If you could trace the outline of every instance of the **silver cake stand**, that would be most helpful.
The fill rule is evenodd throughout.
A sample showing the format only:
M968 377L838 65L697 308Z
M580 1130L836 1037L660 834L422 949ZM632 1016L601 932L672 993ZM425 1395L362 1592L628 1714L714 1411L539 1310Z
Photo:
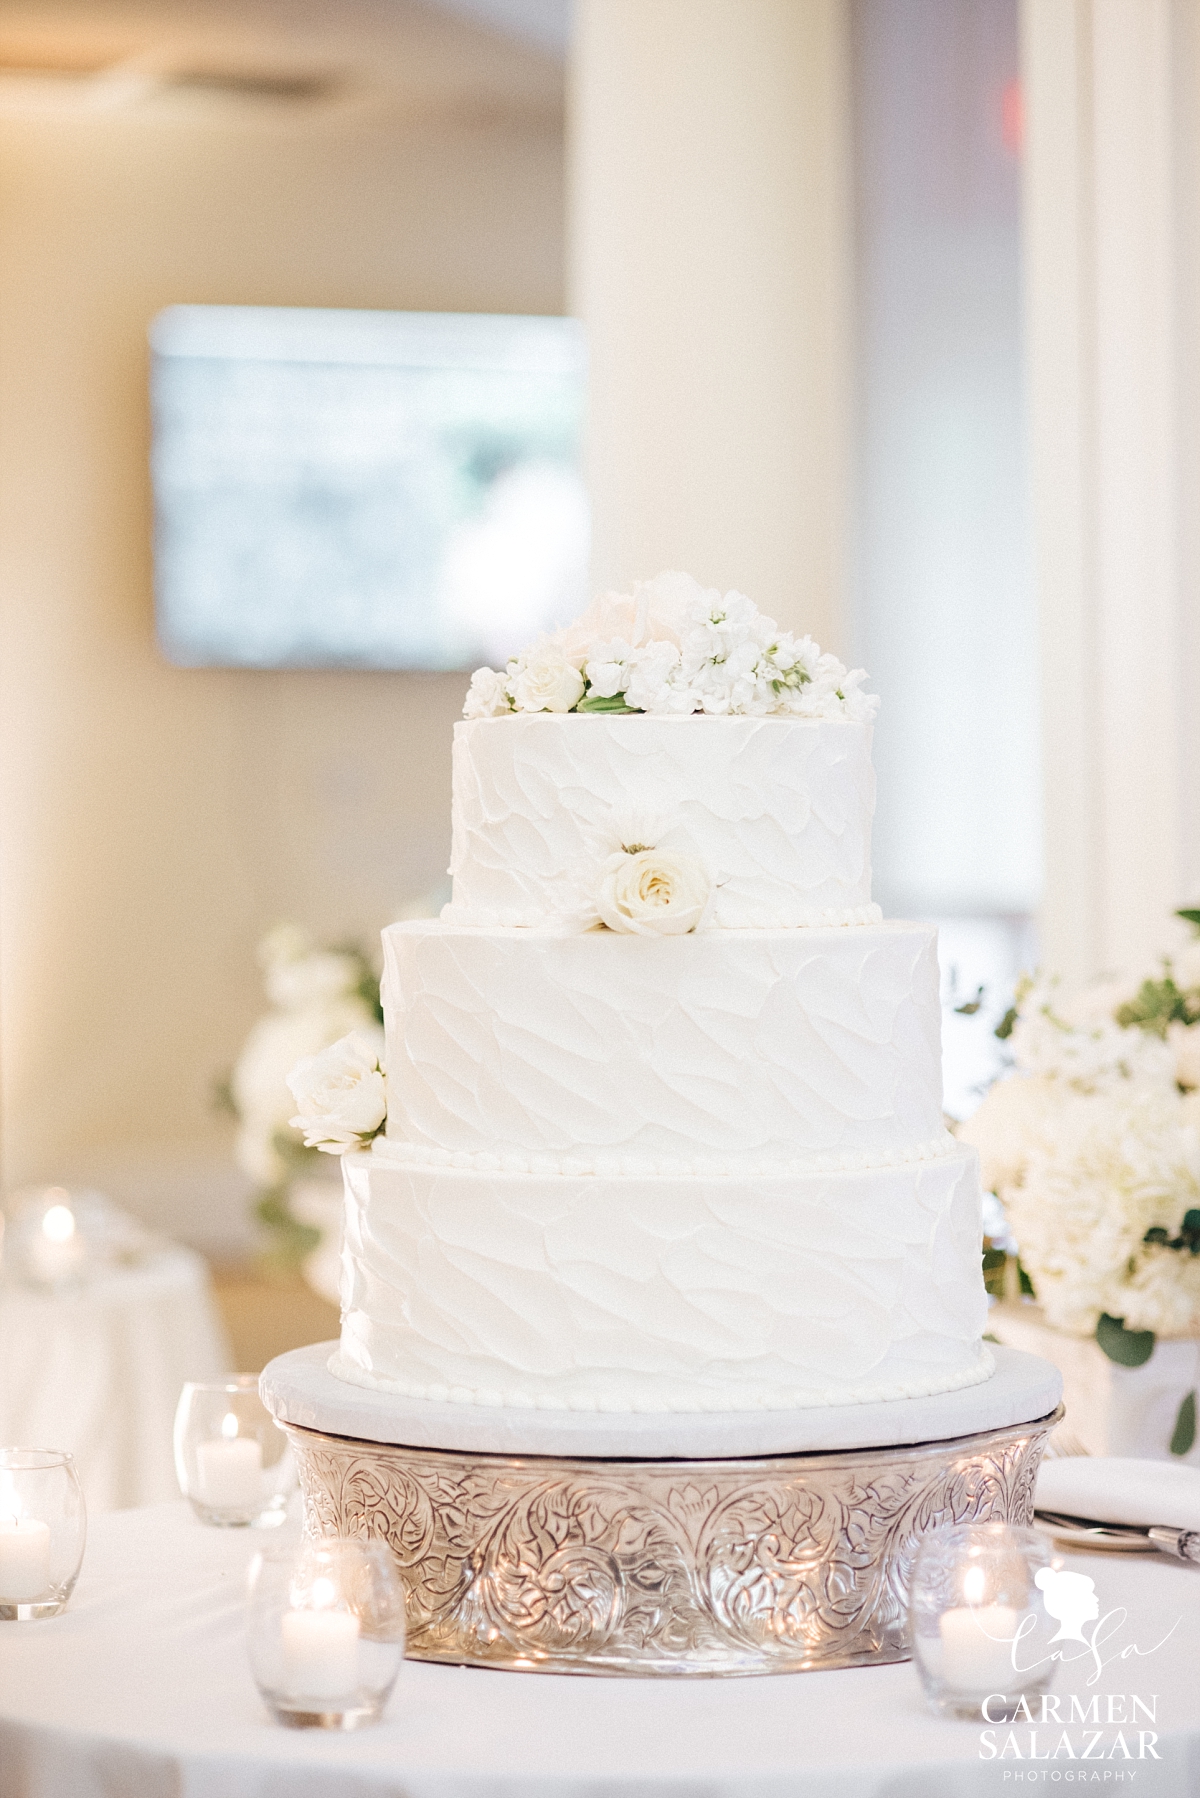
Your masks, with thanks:
M521 1670L618 1675L745 1675L883 1663L906 1659L905 1598L911 1560L922 1534L941 1523L977 1520L1031 1522L1035 1476L1047 1436L1061 1415L1061 1376L1048 1362L997 1347L997 1373L983 1385L931 1399L787 1412L638 1416L495 1410L406 1399L357 1388L333 1377L326 1366L337 1345L329 1342L280 1356L261 1375L262 1398L292 1442L299 1469L308 1534L362 1536L389 1543L406 1584L410 1657Z

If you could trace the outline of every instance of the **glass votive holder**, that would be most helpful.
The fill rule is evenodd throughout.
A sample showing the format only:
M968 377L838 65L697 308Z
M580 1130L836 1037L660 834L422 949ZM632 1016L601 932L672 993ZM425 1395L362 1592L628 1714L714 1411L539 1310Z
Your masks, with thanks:
M220 1527L276 1527L285 1521L288 1501L296 1482L294 1463L284 1435L260 1399L256 1374L237 1374L218 1381L185 1383L176 1413L174 1429L175 1464L180 1487L203 1522Z
M939 1714L994 1723L1013 1719L1023 1695L1028 1702L1049 1689L1058 1663L1049 1643L1058 1639L1047 1612L1056 1581L1072 1579L1043 1537L1030 1529L998 1523L967 1523L935 1529L925 1536L915 1558L910 1586L909 1625L914 1658L929 1706Z
M247 1641L251 1670L273 1718L287 1726L350 1730L380 1718L403 1660L405 1640L404 1591L392 1557L385 1545L358 1539L330 1538L305 1543L299 1550L274 1545L255 1556L250 1568Z
M55 1616L65 1610L78 1576L86 1539L86 1506L73 1455L48 1448L0 1448L0 1621L28 1621Z

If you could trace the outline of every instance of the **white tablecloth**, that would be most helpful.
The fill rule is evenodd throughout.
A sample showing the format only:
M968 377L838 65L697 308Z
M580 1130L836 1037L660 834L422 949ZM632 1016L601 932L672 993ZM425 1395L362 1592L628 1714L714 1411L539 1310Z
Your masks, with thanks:
M1023 1759L980 1759L982 1724L945 1721L926 1714L912 1666L733 1680L632 1680L514 1674L406 1662L384 1723L349 1737L285 1730L270 1722L250 1678L243 1647L243 1574L257 1540L248 1532L207 1530L178 1504L100 1518L70 1612L46 1623L0 1625L0 1798L461 1798L858 1798L966 1798L1026 1790L1031 1776L1089 1776L1087 1788L1185 1798L1200 1791L1200 1570L1159 1558L1071 1557L1071 1567L1094 1577L1103 1614L1128 1613L1110 1624L1102 1678L1089 1689L1079 1668L1062 1670L1057 1687L1066 1716L1071 1692L1083 1702L1136 1693L1156 1703L1159 1759L1108 1760L1030 1762L1028 1725L1014 1726ZM1035 1751L1054 1745L1062 1732L1038 1730ZM1115 1746L1116 1725L1102 1728L1100 1748ZM1069 1731L1079 1755L1087 1733L1077 1725ZM1143 1655L1117 1658L1134 1641ZM1137 1730L1121 1732L1137 1753Z
M170 1246L140 1265L108 1272L78 1292L45 1295L7 1284L0 1286L0 1444L63 1448L76 1456L90 1512L155 1503L178 1497L172 1450L172 1420L184 1380L213 1378L229 1368L227 1343L212 1299L206 1262L190 1251Z

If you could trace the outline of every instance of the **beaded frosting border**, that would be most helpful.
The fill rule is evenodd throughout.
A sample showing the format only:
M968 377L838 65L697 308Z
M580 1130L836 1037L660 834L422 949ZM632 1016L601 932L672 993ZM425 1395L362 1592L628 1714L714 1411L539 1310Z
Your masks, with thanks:
M884 921L880 905L869 903L858 907L817 909L793 914L766 911L744 912L742 921L735 925L721 923L719 931L835 928L876 925ZM440 921L464 928L550 928L559 920L554 912L544 908L538 911L484 910L458 905L451 901L441 908ZM698 934L707 935L714 926L702 926Z
M729 1157L663 1158L499 1153L492 1151L451 1151L380 1136L369 1151L378 1166L429 1170L448 1169L491 1174L562 1176L673 1177L699 1175L707 1177L778 1177L877 1170L936 1161L964 1152L964 1146L946 1131L922 1143L884 1151L817 1152L802 1158L750 1161Z

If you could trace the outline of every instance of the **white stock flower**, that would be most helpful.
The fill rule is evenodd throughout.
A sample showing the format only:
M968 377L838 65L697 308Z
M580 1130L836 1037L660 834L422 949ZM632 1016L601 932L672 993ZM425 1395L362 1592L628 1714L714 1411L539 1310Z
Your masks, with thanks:
M631 644L620 639L595 644L585 668L590 693L602 698L614 698L625 691L632 673L631 663L635 653Z
M585 692L585 681L578 667L566 658L561 648L550 642L543 642L535 647L529 654L512 665L509 685L516 708L520 711L565 713L573 709Z
M506 675L487 667L477 669L472 676L463 707L463 716L468 719L492 718L505 715L512 710Z
M669 642L659 641L650 644L636 652L628 685L625 692L626 702L631 708L654 714L688 714L698 709L699 697L680 679L681 657L678 649Z
M305 1145L336 1155L361 1147L378 1133L386 1117L386 1096L382 1062L382 1032L355 1031L293 1067L287 1082L299 1111L290 1121L293 1127L303 1131Z
M653 935L687 934L697 928L711 893L711 881L700 858L684 852L650 848L634 853L616 853L605 862L594 899L601 921L611 930L622 933Z

